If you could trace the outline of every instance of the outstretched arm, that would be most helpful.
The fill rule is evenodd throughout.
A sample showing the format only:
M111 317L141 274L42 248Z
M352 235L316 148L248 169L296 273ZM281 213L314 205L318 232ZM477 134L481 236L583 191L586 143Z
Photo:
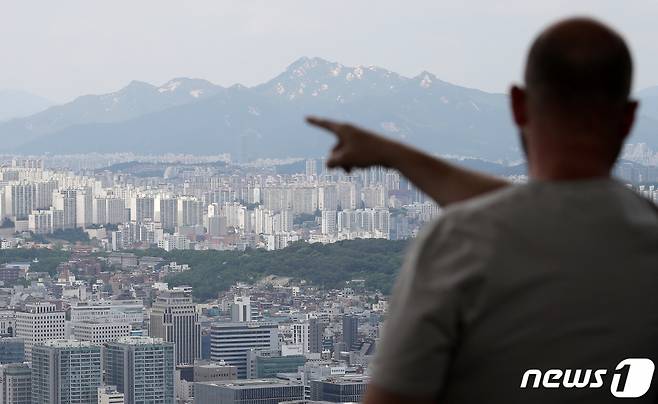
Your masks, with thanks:
M434 157L412 147L392 140L352 125L312 117L307 119L310 124L323 128L335 134L338 141L332 151L327 163L328 167L340 167L349 172L353 168L362 168L378 165L396 169L439 204L443 206L470 198L509 185L506 181L488 175L463 168Z

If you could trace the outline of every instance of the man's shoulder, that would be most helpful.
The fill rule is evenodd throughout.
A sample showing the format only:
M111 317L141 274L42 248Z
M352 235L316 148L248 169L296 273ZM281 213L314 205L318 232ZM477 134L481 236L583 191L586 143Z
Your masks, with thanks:
M449 206L444 212L444 220L449 221L462 221L472 219L481 220L492 217L521 214L525 209L540 215L545 207L550 212L557 208L564 212L571 209L580 211L583 204L588 206L588 212L592 212L598 208L631 211L651 217L658 217L658 208L655 204L614 179L597 179L586 181L560 182L532 182L524 184L513 185Z
M524 205L532 204L534 199L531 185L527 184L520 184L518 185L512 185L483 195L450 205L443 211L439 222L452 225L452 226L471 221L481 221L493 216L498 216L508 214L516 211Z

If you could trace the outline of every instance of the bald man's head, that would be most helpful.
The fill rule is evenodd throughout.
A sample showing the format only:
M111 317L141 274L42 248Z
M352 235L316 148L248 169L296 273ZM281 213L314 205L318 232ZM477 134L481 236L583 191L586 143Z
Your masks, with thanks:
M577 178L608 175L634 122L637 102L629 99L632 73L632 64L629 50L621 36L603 24L588 18L572 18L556 23L544 31L534 42L529 52L525 75L526 88L512 87L510 97L514 121L520 129L522 143L527 156L531 175L537 178L554 179Z
M529 52L525 74L527 93L540 103L566 111L578 112L584 109L596 109L600 107L621 106L628 100L631 87L632 63L629 50L621 36L603 24L588 18L572 18L558 23L545 30L534 42Z

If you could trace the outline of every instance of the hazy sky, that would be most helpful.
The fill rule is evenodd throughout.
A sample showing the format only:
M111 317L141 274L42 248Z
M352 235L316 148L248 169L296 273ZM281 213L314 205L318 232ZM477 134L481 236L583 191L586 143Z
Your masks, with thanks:
M358 0L315 1L311 0L211 0L207 1L185 0L56 0L0 0L0 88L22 89L62 102L82 94L112 92L134 79L160 84L174 77L199 77L224 85L239 83L253 85L271 78L300 56L318 56L349 65L378 65L411 77L426 69L448 82L498 92L506 91L509 83L520 78L523 61L529 42L542 27L559 17L576 14L597 16L621 31L629 41L636 60L636 89L658 84L658 3L654 0L633 0L549 1L527 0L500 1L430 0L426 1Z

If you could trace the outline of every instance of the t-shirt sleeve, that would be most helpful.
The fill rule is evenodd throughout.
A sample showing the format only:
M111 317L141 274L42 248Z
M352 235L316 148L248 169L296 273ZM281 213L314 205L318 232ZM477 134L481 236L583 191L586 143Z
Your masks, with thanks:
M464 293L472 293L472 288L468 286L477 275L478 266L472 254L474 241L455 226L454 221L444 216L419 238L410 252L395 285L383 334L373 365L373 384L385 390L400 394L421 397L437 397L443 388L460 327L460 320Z

